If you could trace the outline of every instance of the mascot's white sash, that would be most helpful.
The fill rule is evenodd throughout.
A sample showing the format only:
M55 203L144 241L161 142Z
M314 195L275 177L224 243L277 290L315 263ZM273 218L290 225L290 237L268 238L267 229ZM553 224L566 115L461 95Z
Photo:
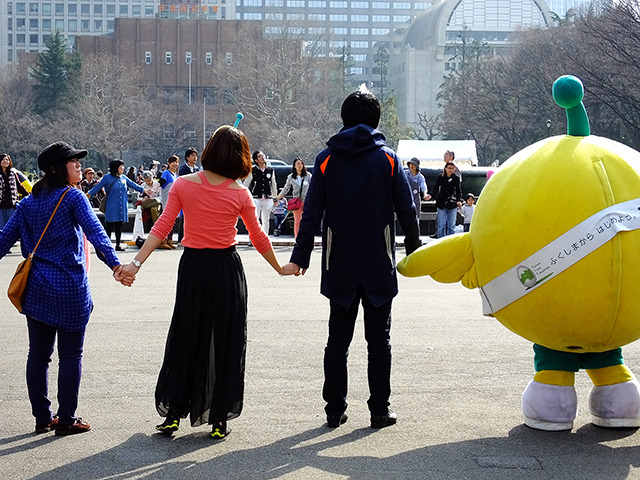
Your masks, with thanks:
M640 198L633 200L611 206L595 214L574 227L520 263L480 288L481 296L483 300L483 314L489 316L517 300L579 261L613 238L619 232L640 229Z

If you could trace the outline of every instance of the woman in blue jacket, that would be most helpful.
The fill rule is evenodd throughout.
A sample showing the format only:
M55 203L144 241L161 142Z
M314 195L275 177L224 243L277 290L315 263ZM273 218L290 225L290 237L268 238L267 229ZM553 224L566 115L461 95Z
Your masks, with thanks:
M142 193L144 189L124 175L124 163L120 160L112 160L109 166L109 174L105 175L100 182L86 193L90 197L97 194L103 187L107 195L105 217L107 237L111 238L111 232L115 229L116 244L115 251L124 251L124 248L120 246L122 227L123 223L128 222L128 189L130 188Z

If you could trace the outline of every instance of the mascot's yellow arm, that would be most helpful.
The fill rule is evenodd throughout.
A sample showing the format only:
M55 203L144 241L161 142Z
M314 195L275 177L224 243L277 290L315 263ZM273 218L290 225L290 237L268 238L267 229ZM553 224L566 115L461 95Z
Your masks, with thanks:
M445 237L422 247L400 261L397 266L398 272L404 276L413 277L429 275L435 280L442 283L452 283L461 281L464 286L471 289L479 286L475 262L469 232Z

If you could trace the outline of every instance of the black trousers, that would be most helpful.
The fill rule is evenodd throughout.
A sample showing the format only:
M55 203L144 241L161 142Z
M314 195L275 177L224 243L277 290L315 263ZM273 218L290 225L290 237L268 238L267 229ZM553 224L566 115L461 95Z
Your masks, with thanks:
M340 415L347 409L347 387L348 383L347 364L349 348L353 335L360 302L364 310L364 327L368 353L368 368L367 372L370 396L367 402L371 415L384 415L388 413L390 390L391 356L390 334L392 300L380 306L374 306L367 296L362 286L360 286L353 301L347 309L332 301L330 302L329 335L324 357L324 378L323 397L326 402L325 411L327 415Z

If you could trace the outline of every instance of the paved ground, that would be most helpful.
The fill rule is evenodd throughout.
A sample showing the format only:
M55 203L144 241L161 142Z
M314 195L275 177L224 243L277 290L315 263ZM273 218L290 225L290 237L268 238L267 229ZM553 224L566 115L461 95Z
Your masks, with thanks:
M321 367L329 304L319 293L319 254L304 278L279 278L251 247L240 246L250 291L246 395L243 415L230 423L234 431L224 442L213 442L206 427L192 428L186 424L172 439L153 432L159 420L153 405L153 392L171 313L180 250L155 252L144 266L133 288L116 285L107 269L94 256L90 276L96 306L87 333L79 413L94 426L91 432L61 439L51 434L35 436L24 377L27 346L25 322L3 294L0 298L0 403L2 415L0 438L0 476L4 479L224 479L339 479L607 479L640 478L640 432L634 430L610 431L591 426L586 405L590 384L584 372L577 376L580 410L572 432L550 433L531 430L521 424L520 395L532 374L532 346L490 318L482 317L479 294L457 285L440 285L428 279L400 279L401 292L394 303L392 405L399 414L398 425L377 431L368 428L365 344L360 322L350 356L350 391L349 422L335 430L326 429L321 396L322 371ZM0 262L0 283L5 287L20 258L16 250ZM640 373L640 345L625 348L627 363ZM280 261L287 261L291 247L277 246ZM54 394L57 366L53 360L51 389ZM135 248L121 255L124 262L135 255Z

